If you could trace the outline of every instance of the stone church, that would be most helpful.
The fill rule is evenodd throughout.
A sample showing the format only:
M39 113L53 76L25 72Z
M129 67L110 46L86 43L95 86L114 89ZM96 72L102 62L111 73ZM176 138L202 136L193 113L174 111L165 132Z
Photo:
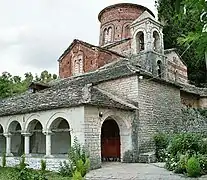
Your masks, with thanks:
M8 166L18 163L17 157L25 153L27 161L31 167L36 168L40 166L40 159L46 159L48 169L58 168L60 162L67 158L67 153L75 138L89 150L91 161L98 166L105 160L123 160L124 153L129 150L134 150L140 155L155 151L152 136L157 132L162 131L172 132L178 128L181 117L181 108L185 106L207 108L207 89L198 88L188 83L187 67L175 49L164 49L162 24L156 20L154 14L147 8L136 4L122 3L107 7L99 13L100 29L99 46L93 45L83 41L75 39L58 60L59 66L59 80L46 84L34 82L30 86L30 90L24 94L6 99L0 100L0 153L6 152Z

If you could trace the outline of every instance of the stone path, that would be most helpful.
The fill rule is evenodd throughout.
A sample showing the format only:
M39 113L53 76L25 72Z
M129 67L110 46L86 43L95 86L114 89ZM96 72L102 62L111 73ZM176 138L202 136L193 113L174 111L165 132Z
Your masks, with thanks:
M164 163L144 164L134 164L114 163L107 163L103 165L101 169L94 170L89 172L86 177L86 180L192 180L190 179L197 180L207 180L207 176L204 176L200 178L187 178L182 175L175 174L164 169L163 164Z

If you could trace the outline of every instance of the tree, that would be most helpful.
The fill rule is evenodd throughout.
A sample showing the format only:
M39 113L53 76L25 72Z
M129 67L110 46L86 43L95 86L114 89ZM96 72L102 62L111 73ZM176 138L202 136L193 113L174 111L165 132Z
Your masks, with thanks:
M38 82L42 82L47 83L58 78L56 74L51 75L53 74L48 73L48 71L43 71L39 77L36 73L35 78L30 71L24 74L24 79L23 79L19 76L13 76L9 73L4 71L0 77L0 99L8 97L17 95L22 93L28 90L29 85L34 81Z
M188 4L189 1L195 1L195 0L157 0L156 3L158 11L158 18L164 25L163 34L164 32L164 41L166 49L171 48L176 48L178 52L187 65L188 67L188 73L189 79L191 83L195 83L196 85L200 85L207 82L206 75L205 60L203 50L199 49L207 44L203 42L203 38L201 41L181 41L181 39L187 38L191 32L200 32L199 30L203 28L203 24L200 20L200 11L195 11L194 4ZM179 12L178 7L184 11ZM197 1L201 0L196 0Z

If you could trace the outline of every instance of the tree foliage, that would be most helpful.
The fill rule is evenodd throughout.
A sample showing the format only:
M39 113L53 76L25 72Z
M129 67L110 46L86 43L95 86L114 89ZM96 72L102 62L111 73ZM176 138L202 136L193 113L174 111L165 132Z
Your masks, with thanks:
M19 76L13 76L9 73L4 71L0 77L0 99L12 96L23 93L23 92L27 91L28 87L33 81L47 83L58 78L56 74L52 74L45 70L40 75L39 77L38 75L32 76L34 75L30 72L25 73L23 78Z
M205 57L205 53L207 45L206 33L203 32L204 22L200 20L201 13L205 10L205 0L157 0L156 4L158 11L158 17L160 21L164 24L164 30L163 28L165 48L167 49L172 48L176 48L178 52L182 57L182 58L188 67L188 73L189 79L191 83L195 83L197 85L202 85L203 83L207 83L206 72Z

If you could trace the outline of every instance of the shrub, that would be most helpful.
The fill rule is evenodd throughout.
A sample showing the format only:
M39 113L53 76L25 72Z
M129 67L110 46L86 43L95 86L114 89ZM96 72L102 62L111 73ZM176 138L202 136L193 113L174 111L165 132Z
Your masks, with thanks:
M161 162L165 161L166 157L166 149L168 145L169 141L169 139L167 135L163 133L159 133L157 134L153 137L155 145L155 154L158 161Z
M2 167L6 167L6 153L4 153L6 152L2 153Z
M173 137L169 145L168 150L169 153L175 157L178 152L182 154L190 153L188 154L192 155L200 151L202 146L202 137L200 135L191 133L185 133L181 134L178 134Z
M77 161L76 164L76 170L81 173L81 176L84 177L88 171L89 167L90 167L90 163L89 158L88 160L87 158L85 163L81 160L83 159L81 159Z
M72 180L83 180L83 179L80 172L77 170L76 170L73 175Z
M63 164L61 161L60 164L59 172L62 176L67 177L65 176L72 177L73 176L74 168L72 164L70 163L65 162L67 161L63 161Z
M60 167L59 172L62 176L67 176L72 177L74 173L76 170L81 173L81 174L83 178L88 171L89 171L90 167L90 162L89 157L84 147L83 147L78 143L77 138L74 139L74 143L73 145L69 151L69 157L68 155L69 161L68 164L65 160L63 163L60 163Z
M178 162L175 167L175 173L186 173L186 168L189 157L189 155L187 154L185 155L180 155L180 158Z
M188 176L193 177L197 177L201 175L201 169L200 164L197 158L196 157L192 157L188 160L186 168Z
M44 172L46 171L46 161L42 159L41 162L41 171Z
M200 164L201 170L201 174L207 174L207 155L198 154L196 157L198 160Z

